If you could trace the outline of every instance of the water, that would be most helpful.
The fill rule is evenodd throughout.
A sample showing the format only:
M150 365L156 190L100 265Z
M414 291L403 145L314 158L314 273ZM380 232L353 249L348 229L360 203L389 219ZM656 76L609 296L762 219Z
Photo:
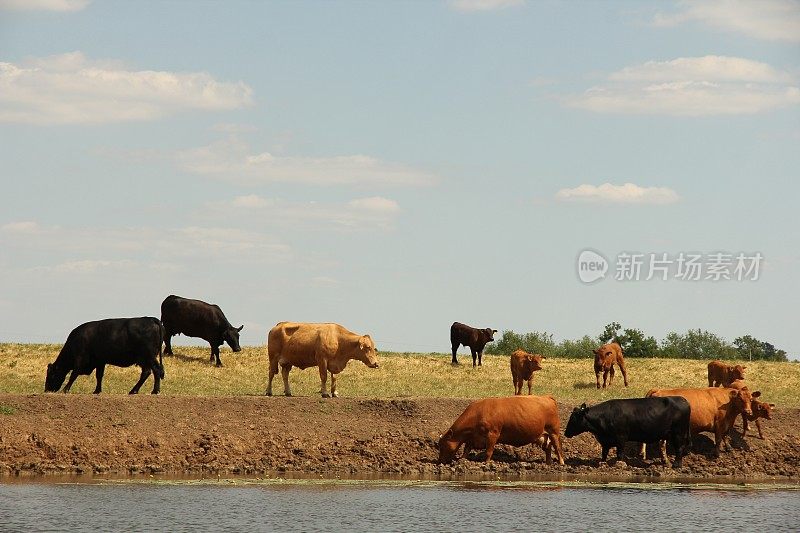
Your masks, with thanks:
M0 531L220 531L226 529L241 531L504 531L672 531L733 529L740 531L797 531L800 527L800 492L796 490L747 490L676 487L653 485L560 486L553 484L440 483L340 483L276 482L253 484L239 482L207 484L187 483L37 484L30 483L0 484Z

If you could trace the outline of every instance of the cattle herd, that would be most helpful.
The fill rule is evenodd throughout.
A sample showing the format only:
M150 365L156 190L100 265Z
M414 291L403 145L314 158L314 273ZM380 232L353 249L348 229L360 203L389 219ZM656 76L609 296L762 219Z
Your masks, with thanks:
M744 381L744 366L712 361L708 366L708 388L652 389L642 398L609 400L592 406L582 405L572 410L563 436L570 438L585 432L591 433L601 445L603 462L607 460L610 448L615 447L618 460L623 458L625 443L640 443L639 454L645 459L646 443L658 444L662 461L668 466L667 443L675 455L673 466L679 468L695 434L702 432L714 433L716 455L720 454L737 417L742 416L744 437L748 430L748 422L755 421L760 437L764 438L759 418L770 419L774 405L759 400L761 392L749 390ZM164 374L163 353L172 354L171 337L178 334L201 338L209 342L211 349L210 361L220 367L219 347L226 342L234 352L240 351L239 334L243 327L233 327L219 307L202 301L170 295L161 304L161 320L153 317L105 319L82 324L71 332L55 361L47 366L45 392L57 392L70 374L63 392L68 392L77 377L96 373L95 395L101 392L105 365L141 367L141 376L129 393L136 394L150 375L154 377L153 394L158 394ZM559 464L564 464L558 406L553 396L531 396L534 371L542 370L543 356L518 349L511 356L510 364L514 390L514 396L482 399L472 402L441 437L439 443L439 462L453 462L460 447L464 444L463 458L472 450L486 450L485 461L490 461L497 444L520 446L531 444L541 447L549 465L554 451ZM272 396L272 382L280 366L285 396L292 396L288 378L292 366L302 369L318 367L323 397L338 396L336 378L352 358L372 368L378 368L377 350L371 336L354 333L337 324L280 322L269 331L267 344L269 363L268 382L265 395ZM470 348L474 366L480 366L484 348L497 331L491 328L479 329L457 322L451 325L452 364L458 365L456 353L460 344ZM594 349L594 371L598 390L603 373L603 388L612 385L616 365L623 375L624 385L629 385L622 347L614 341ZM528 396L521 396L524 382L528 384Z

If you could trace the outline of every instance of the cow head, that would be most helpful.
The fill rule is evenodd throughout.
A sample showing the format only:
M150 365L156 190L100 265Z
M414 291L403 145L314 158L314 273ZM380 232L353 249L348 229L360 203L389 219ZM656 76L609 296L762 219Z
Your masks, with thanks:
M729 378L731 381L740 380L744 380L745 376L744 375L744 371L747 366L738 365L733 366L729 366Z
M596 366L602 366L604 370L608 370L613 366L614 362L614 356L615 352L611 348L609 344L607 344L593 350L595 357L595 362Z
M453 436L453 429L449 429L445 434L441 436L438 444L439 448L439 457L438 462L441 464L448 464L453 460L456 452L460 445L458 441L452 438Z
M756 418L763 418L768 420L772 420L772 411L775 407L775 403L770 403L762 402L758 400L752 400L751 402L753 414Z
M752 399L760 397L760 391L751 392L746 388L741 389L730 389L730 398L735 410L743 413L749 416L753 415L752 406Z
M45 392L57 392L63 383L69 370L60 368L56 363L50 363L47 367L45 386Z
M537 371L542 369L541 362L545 357L540 354L526 354L524 366L525 370L530 372Z
M228 327L223 334L223 340L229 345L233 352L240 352L241 348L239 342L240 332L243 328L243 325L238 328L231 326Z
M377 355L377 351L375 348L373 341L369 335L364 335L359 338L358 347L358 356L357 358L370 368L378 368L379 365Z
M586 421L587 405L584 403L579 407L574 408L567 424L565 431L565 435L568 439L589 430Z
M490 328L485 328L483 331L485 335L486 341L487 342L493 342L494 340L494 336L493 338L494 333L498 333L496 332L498 331Z

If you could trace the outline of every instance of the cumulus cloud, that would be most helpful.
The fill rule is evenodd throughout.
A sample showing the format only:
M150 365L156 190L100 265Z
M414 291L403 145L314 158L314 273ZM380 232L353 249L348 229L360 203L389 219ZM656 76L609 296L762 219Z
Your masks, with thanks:
M484 11L488 11L523 5L526 0L449 0L448 5L455 10L465 12Z
M50 57L30 59L23 64L0 62L0 122L47 124L79 124L153 120L178 112L190 110L218 111L241 108L252 102L252 89L243 82L219 82L206 72L180 72L132 70L114 61L90 61L80 51Z
M581 95L567 99L567 104L574 107L602 113L646 114L688 116L760 113L800 103L800 91L793 76L764 63L736 57L714 56L679 58L668 61L650 61L640 65L626 67L610 75L604 84L590 88Z
M436 176L427 172L384 161L365 155L346 155L326 157L284 157L265 152L254 153L246 143L236 138L230 138L202 147L181 151L176 156L177 166L188 172L232 179L241 179L253 182L279 182L303 184L336 185L353 185L376 184L415 186L430 184L439 180Z
M556 194L556 198L563 201L597 202L612 203L639 204L670 204L678 201L680 197L674 190L663 187L642 187L632 183L626 183L622 185L615 185L606 183L599 186L584 184L574 188L567 188L559 190Z
M79 11L84 9L90 4L91 0L0 0L0 10L21 11L47 11L64 12Z
M760 0L756 2L751 0L690 0L679 2L677 12L670 13L658 12L653 21L656 26L673 26L691 21L695 21L717 29L740 33L754 38L773 41L800 42L800 3L796 0Z

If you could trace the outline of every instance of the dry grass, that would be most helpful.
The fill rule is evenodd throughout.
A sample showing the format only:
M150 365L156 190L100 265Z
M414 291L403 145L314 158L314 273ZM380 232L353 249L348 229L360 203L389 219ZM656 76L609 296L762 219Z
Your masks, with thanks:
M351 361L338 379L338 388L342 396L375 397L479 397L509 395L513 390L508 356L484 356L482 368L472 369L469 356L460 356L463 366L451 367L449 354L405 354L380 352L380 369L370 369L356 361ZM624 388L619 371L612 388L599 391L595 388L591 359L551 359L545 361L543 370L535 374L533 394L550 394L567 403L596 402L612 398L641 397L652 387L706 387L706 360L628 359L630 387ZM225 349L221 355L224 367L217 368L209 364L209 348L175 346L176 355L164 359L166 378L162 385L162 394L210 396L261 395L265 392L268 370L266 347L246 347L236 355ZM29 394L43 392L46 364L56 359L60 345L0 344L0 392ZM752 388L760 390L768 401L787 407L800 407L800 363L751 362L747 364L747 376ZM106 367L104 393L125 394L138 379L139 367L126 368ZM319 375L315 367L300 372L296 367L289 376L294 395L315 396L319 388ZM91 393L95 384L94 376L81 376L71 389L75 393ZM282 394L283 385L278 374L273 387L274 394ZM152 389L151 379L141 388L144 393Z

